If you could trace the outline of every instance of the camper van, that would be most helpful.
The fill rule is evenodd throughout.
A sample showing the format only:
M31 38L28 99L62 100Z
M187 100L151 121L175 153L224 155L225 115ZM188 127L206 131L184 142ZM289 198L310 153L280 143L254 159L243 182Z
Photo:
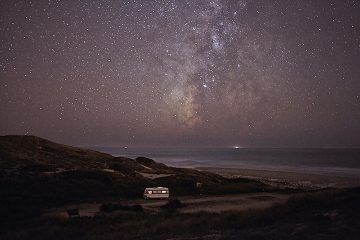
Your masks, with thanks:
M169 198L169 189L166 187L156 187L152 188L146 188L143 195L144 199L165 199Z

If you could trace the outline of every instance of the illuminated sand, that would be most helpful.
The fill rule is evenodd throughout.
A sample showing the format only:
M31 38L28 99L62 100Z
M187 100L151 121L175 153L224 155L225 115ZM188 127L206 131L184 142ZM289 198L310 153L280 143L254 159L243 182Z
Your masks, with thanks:
M340 188L355 187L360 186L360 176L346 177L335 176L316 174L304 173L290 172L280 171L260 170L248 169L226 168L201 167L197 170L204 170L220 174L227 177L242 177L259 180L273 185L296 188L322 188L333 187Z

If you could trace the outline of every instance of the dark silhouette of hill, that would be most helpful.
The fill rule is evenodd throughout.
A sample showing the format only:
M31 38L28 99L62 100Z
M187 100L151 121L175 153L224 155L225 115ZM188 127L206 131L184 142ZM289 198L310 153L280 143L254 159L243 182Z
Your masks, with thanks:
M35 238L50 239L106 239L115 237L119 239L143 239L149 236L157 236L160 240L185 235L192 239L201 239L204 234L211 239L221 237L221 239L263 239L269 237L275 239L337 239L341 237L345 239L357 239L359 234L359 189L328 191L296 195L285 204L262 210L251 210L243 212L226 212L221 214L204 212L190 214L162 211L157 214L143 212L139 206L133 206L104 204L104 209L120 209L124 210L115 217L100 215L93 218L70 219L66 221L51 220L42 217L43 210L50 207L61 206L83 202L105 202L122 198L140 198L145 187L154 186L168 186L172 196L206 194L228 194L245 192L268 191L276 190L256 181L245 179L228 179L216 174L196 170L170 167L145 157L133 159L113 156L100 152L58 144L35 136L1 136L0 141L0 217L0 235L6 239L31 239ZM174 208L181 207L181 203L174 200L163 208Z
M256 181L245 179L228 179L216 174L195 170L170 167L145 157L133 159L122 157L115 157L105 153L59 144L34 136L0 136L0 187L1 195L0 204L3 211L21 210L25 212L32 208L36 209L62 205L70 203L107 200L112 199L141 197L145 187L158 186L169 186L172 196L183 195L212 194L225 194L271 190L268 186ZM201 182L201 188L198 187Z
M1 167L11 168L16 167L27 167L34 165L46 167L50 168L93 169L104 167L109 160L114 158L111 155L91 150L87 150L55 143L35 136L17 136L12 135L8 136L0 136L0 151Z

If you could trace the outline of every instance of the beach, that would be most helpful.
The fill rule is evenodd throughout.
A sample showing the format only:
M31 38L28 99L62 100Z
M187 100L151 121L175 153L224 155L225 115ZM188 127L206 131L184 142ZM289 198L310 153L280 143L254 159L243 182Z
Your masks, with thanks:
M185 156L185 152L169 152L163 160L173 164L172 166L144 157L130 158L113 156L106 153L59 144L34 136L0 136L0 147L4 161L1 162L2 183L1 214L6 217L5 223L1 225L0 239L32 239L36 236L49 239L146 239L150 236L160 236L156 239L205 239L242 239L267 239L269 235L275 239L298 239L308 235L313 239L357 239L359 235L360 223L354 220L359 219L360 188L349 188L360 185L359 178L358 158L352 153L345 157L337 156L342 161L338 164L326 157L327 152L302 150L290 151L279 150L263 151L254 150L214 152L209 153L196 151ZM160 199L146 200L141 198L144 188L166 186L170 193L170 199ZM176 165L189 165L189 160L195 164L182 168ZM296 233L296 237L292 238L287 232ZM296 167L297 171L291 172Z
M343 188L360 187L360 176L354 176L350 177L329 175L322 174L304 173L294 172L250 169L232 168L204 167L197 167L198 170L207 171L219 174L225 177L235 178L240 177L259 180L266 183L273 185L294 188L307 188L311 189L324 188Z

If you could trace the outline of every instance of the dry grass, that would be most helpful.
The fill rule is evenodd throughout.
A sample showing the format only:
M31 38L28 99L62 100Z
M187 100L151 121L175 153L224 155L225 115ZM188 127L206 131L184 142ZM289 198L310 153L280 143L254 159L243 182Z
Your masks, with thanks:
M161 212L156 214L145 212L120 211L118 215L112 216L100 215L93 218L82 218L65 221L53 220L40 220L34 224L10 231L0 236L1 239L34 239L34 235L39 239L167 239L174 236L185 238L190 236L194 240L203 235L214 234L220 234L225 239L319 239L357 239L360 229L359 213L360 189L337 191L328 191L293 197L285 205L279 205L263 210L250 210L242 212L229 212L218 214L205 212L190 214L182 214L174 212Z

